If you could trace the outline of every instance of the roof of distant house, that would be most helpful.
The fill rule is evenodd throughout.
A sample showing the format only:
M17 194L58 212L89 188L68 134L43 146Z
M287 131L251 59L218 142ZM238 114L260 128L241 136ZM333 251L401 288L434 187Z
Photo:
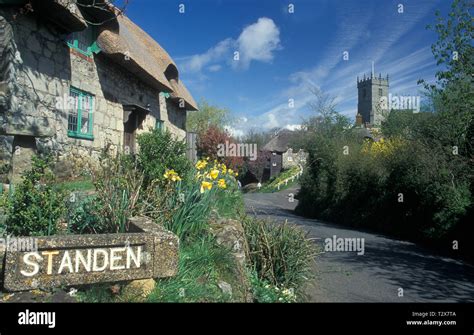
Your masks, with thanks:
M289 144L293 137L295 133L292 131L285 129L277 133L263 148L264 151L267 151L281 153L287 152L289 148Z

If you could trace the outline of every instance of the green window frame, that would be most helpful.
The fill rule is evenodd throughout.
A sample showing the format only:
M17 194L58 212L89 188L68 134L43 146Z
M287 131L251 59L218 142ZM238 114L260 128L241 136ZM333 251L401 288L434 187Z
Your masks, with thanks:
M157 118L155 125L155 129L160 130L162 132L166 131L165 130L165 124L163 120L158 120Z
M67 45L71 48L75 50L88 57L92 57L93 53L97 53L101 51L96 42L96 38L97 36L95 27L91 27L79 32L74 32L69 35L66 40Z
M68 114L68 136L70 137L82 139L93 140L93 121L94 99L93 95L75 88L71 86L70 91L70 104Z

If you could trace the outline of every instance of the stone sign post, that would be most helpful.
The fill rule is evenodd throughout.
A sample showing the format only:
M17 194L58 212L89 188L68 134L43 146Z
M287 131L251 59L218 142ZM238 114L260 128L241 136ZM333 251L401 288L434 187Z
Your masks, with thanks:
M141 279L169 277L177 274L179 243L178 237L144 217L138 217L129 219L129 234L78 235L43 237L37 239L37 250L30 251L6 250L4 273L4 288L9 291L22 291L35 289L109 282L127 281Z

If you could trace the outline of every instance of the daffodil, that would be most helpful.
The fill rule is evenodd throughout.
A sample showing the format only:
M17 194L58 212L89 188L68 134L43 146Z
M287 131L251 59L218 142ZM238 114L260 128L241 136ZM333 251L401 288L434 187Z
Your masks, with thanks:
M219 170L215 169L214 169L210 171L210 176L213 180L217 179L217 178L219 174Z
M166 170L164 175L162 176L166 179L174 181L172 182L181 181L181 177L179 176L177 172L176 172L172 169L170 170Z
M203 160L201 160L197 162L195 166L198 170L204 169L207 165L208 164L207 161Z
M204 193L206 189L207 190L211 190L212 186L212 183L210 182L203 181L201 184L200 193Z
M227 186L226 183L225 179L219 179L218 182L218 187L222 189L226 189Z

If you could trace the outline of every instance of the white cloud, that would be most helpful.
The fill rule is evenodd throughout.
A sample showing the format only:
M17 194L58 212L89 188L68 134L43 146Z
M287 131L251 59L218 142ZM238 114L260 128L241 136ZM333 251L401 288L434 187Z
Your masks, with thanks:
M210 66L209 65L208 70L211 72L217 72L221 70L222 68L223 67L219 64L215 64Z
M234 42L231 38L227 38L208 50L202 54L198 54L191 56L183 58L183 62L180 69L184 72L201 72L204 67L211 63L221 61L229 52ZM215 70L216 70L216 64L209 66Z
M302 129L302 125L300 124L289 124L284 127L284 128L292 131L298 130Z
M180 69L185 73L201 73L204 68L211 72L216 72L222 69L222 63L233 64L234 69L247 69L250 65L252 61L271 62L274 57L274 51L281 49L280 40L280 31L272 19L262 17L252 24L244 28L237 39L227 38L221 41L203 53L176 59L180 62ZM234 51L239 51L239 61L232 61Z
M238 64L237 67L248 68L251 62L254 61L269 62L273 60L275 51L281 48L280 43L280 32L273 20L262 16L257 22L246 27L242 32L236 42L238 50L240 54L240 63L236 62L233 64Z

